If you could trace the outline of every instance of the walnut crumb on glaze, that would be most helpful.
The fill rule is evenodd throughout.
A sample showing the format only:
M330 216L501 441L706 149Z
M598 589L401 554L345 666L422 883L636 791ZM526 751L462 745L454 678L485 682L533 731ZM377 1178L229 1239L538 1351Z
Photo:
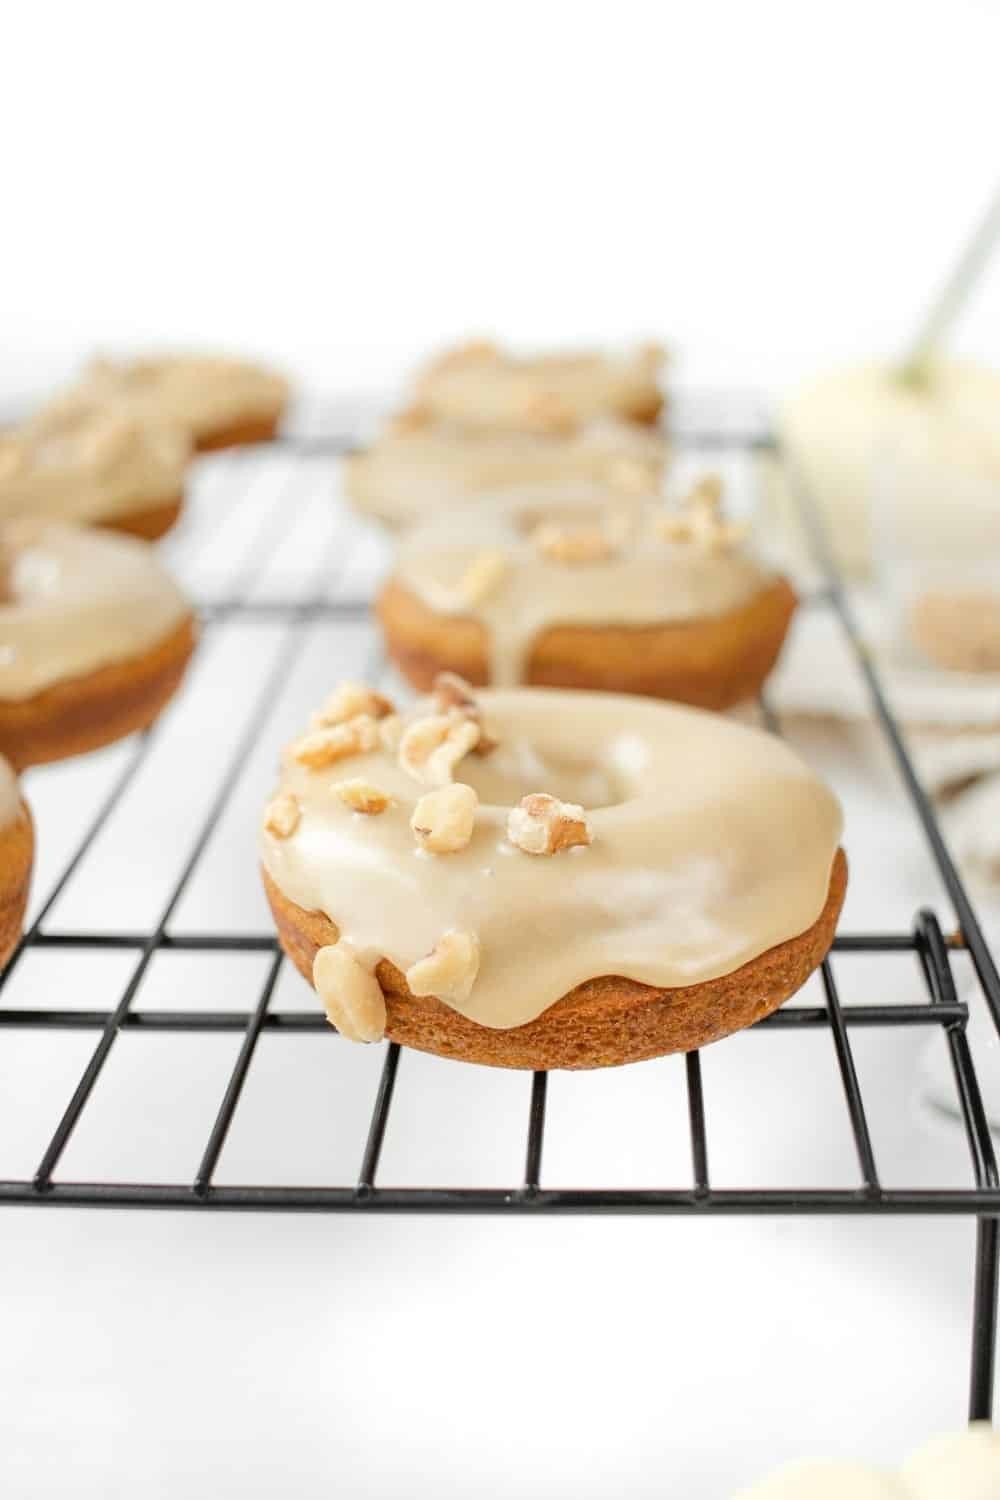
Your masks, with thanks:
M464 572L459 585L459 592L466 603L472 606L481 604L494 594L503 582L509 570L509 562L502 552L487 549L475 557Z
M431 695L436 709L443 714L453 708L478 712L478 706L474 689L468 681L457 673L449 671L444 671L437 674L433 682Z
M410 826L420 847L433 854L446 854L458 852L467 847L471 840L479 798L474 789L463 783L452 783L427 793L418 800L410 821Z
M480 959L479 941L475 934L461 931L452 931L444 934L431 953L410 966L405 975L407 984L412 994L418 997L433 996L446 1002L463 1004L470 995L479 971Z
M345 758L374 751L379 743L377 722L370 714L360 714L346 722L328 728L318 729L292 742L286 752L290 759L311 770L321 770Z
M382 814L393 803L393 798L380 788L361 778L355 778L334 784L332 789L341 801L355 812L369 816Z
M455 767L479 742L481 732L478 723L460 710L453 710L445 714L431 714L417 719L406 728L400 741L398 759L399 766L417 781L430 786L442 786L451 783Z
M605 529L599 526L568 526L551 523L543 523L533 532L533 540L539 552L548 560L568 565L584 564L610 560L617 550Z
M668 542L695 546L710 553L719 553L731 550L745 540L750 532L747 524L728 521L722 513L722 480L717 474L705 476L695 484L683 501L680 511L662 515L657 518L656 527L661 538Z
M396 712L389 698L371 689L367 685L352 681L343 681L314 717L313 721L316 728L332 727L352 720L364 714L378 721Z
M318 949L313 961L312 972L314 986L324 1007L328 1020L349 1041L376 1042L383 1038L386 1024L386 1009L384 995L374 974L364 967L343 942Z
M486 755L496 748L498 741L487 730L484 724L480 705L472 685L457 673L446 671L437 674L432 685L431 697L437 711L444 714L459 715L476 723L480 731L479 739L472 748L474 753L480 756Z
M278 839L285 839L292 836L298 827L301 819L301 809L298 800L293 793L279 793L269 804L265 813L264 828Z
M590 822L582 806L563 802L545 793L534 793L522 798L518 806L510 811L507 826L507 835L510 842L523 852L534 855L551 855L568 848L591 845L593 838Z

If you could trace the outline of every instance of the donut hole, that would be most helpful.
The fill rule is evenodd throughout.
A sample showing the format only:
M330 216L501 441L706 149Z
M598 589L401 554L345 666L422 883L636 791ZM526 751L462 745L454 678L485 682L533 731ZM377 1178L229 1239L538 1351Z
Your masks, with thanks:
M501 744L486 757L469 756L463 761L457 778L474 788L483 804L511 807L531 793L543 792L591 810L620 804L635 793L626 767L619 763L614 755L574 757L552 750L545 750L527 741Z

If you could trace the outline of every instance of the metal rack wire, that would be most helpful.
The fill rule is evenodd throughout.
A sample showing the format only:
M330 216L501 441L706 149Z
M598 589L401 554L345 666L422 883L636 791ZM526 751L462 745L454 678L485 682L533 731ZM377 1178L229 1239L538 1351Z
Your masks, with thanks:
M271 1006L283 961L270 931L176 932L173 921L230 803L248 756L263 732L269 708L301 649L304 633L319 621L359 622L367 616L368 592L364 571L352 580L344 561L350 550L341 527L320 553L309 586L290 599L257 587L266 560L278 542L287 509L279 492L254 523L252 542L220 596L203 600L206 637L237 619L271 621L282 632L280 645L255 690L251 706L154 922L140 930L79 930L53 925L52 916L81 873L96 841L139 776L160 730L137 739L45 897L0 983L0 1029L94 1032L95 1045L32 1174L0 1181L0 1204L77 1205L382 1213L603 1214L963 1215L977 1221L973 1300L970 1411L974 1419L991 1416L997 1324L1000 1175L966 1031L970 1009L957 993L952 958L966 950L995 1025L1000 1032L1000 979L969 898L950 855L807 504L802 507L826 581L813 605L833 610L868 687L873 714L898 768L959 925L947 936L935 911L922 908L907 931L840 933L821 971L823 1004L786 1007L758 1024L754 1033L821 1031L830 1036L860 1177L854 1188L724 1188L712 1184L709 1119L698 1053L685 1059L691 1177L683 1186L658 1188L558 1188L542 1181L548 1077L540 1072L533 1079L525 1128L523 1178L508 1188L379 1185L379 1163L401 1071L400 1049L387 1045L355 1181L348 1186L220 1184L214 1176L262 1036L274 1031L329 1035L320 1008L275 1011ZM238 1032L242 1040L193 1178L182 1181L65 1180L57 1171L120 1033L138 1030L175 1033ZM973 1177L968 1188L894 1188L881 1175L850 1037L858 1028L939 1028L947 1041ZM240 1009L139 1009L133 1005L155 956L171 952L263 955L267 968L252 1004ZM85 1009L11 1005L3 993L27 955L47 949L120 951L134 959L126 982L102 1007ZM906 1005L843 1000L837 958L850 953L881 955L886 964L916 957L927 999ZM744 453L775 446L765 426L734 419L731 403L718 399L689 405L678 422L678 443ZM324 410L283 442L293 466L344 451L360 426L357 412ZM238 504L266 450L220 458L226 503ZM765 702L764 719L777 733L781 726ZM217 495L217 518L227 512Z

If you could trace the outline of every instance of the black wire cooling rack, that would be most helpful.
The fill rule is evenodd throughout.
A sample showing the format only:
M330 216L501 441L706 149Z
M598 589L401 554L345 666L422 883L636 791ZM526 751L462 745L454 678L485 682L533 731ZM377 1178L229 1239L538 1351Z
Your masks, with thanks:
M387 1045L356 1179L348 1186L221 1184L213 1179L262 1035L274 1031L329 1035L320 1008L275 1011L271 1006L283 961L270 932L175 932L172 921L189 890L308 629L317 622L365 620L370 592L363 566L352 575L344 529L336 529L316 561L311 586L291 600L256 586L289 528L288 496L279 494L252 519L250 540L219 596L202 599L206 638L237 619L272 621L282 632L280 647L254 687L251 707L175 873L157 919L141 931L69 930L50 921L85 866L96 841L138 778L161 729L136 739L39 908L0 983L0 1028L95 1032L96 1043L32 1174L0 1181L0 1203L26 1205L124 1205L211 1210L303 1210L372 1213L608 1214L959 1215L976 1220L970 1409L972 1418L991 1417L996 1347L1000 1192L996 1157L966 1031L970 1009L957 993L952 957L962 949L970 956L985 1002L1000 1033L1000 979L962 880L956 870L813 518L802 506L825 582L812 604L832 610L868 687L873 717L895 761L958 924L946 932L933 909L918 910L909 930L839 934L821 972L823 1004L785 1007L753 1028L763 1038L773 1031L826 1033L830 1038L860 1175L856 1188L721 1188L713 1185L706 1104L698 1052L685 1057L691 1181L674 1188L553 1188L542 1183L548 1076L534 1074L525 1123L523 1179L514 1187L381 1187L378 1167L401 1067L399 1047ZM56 1171L120 1034L132 1030L182 1033L239 1032L243 1038L192 1179L183 1181L64 1180ZM947 1041L974 1184L966 1188L895 1188L882 1180L850 1038L857 1028L940 1028ZM154 957L169 952L264 956L264 979L251 1004L239 1009L140 1009L133 1006ZM97 1009L14 1006L3 993L29 953L45 949L117 951L133 957L126 983ZM680 447L746 454L775 446L766 428L719 397L681 407L675 436ZM842 998L837 957L855 952L882 956L886 964L917 958L927 997L916 1004L853 1003ZM315 409L311 420L278 445L296 464L345 451L360 431L357 411ZM257 467L276 449L260 449L209 460L219 466L211 525L217 532L229 506L243 504ZM345 518L355 550L364 529ZM765 702L764 719L776 733L781 727ZM334 503L326 487L315 502L328 510Z

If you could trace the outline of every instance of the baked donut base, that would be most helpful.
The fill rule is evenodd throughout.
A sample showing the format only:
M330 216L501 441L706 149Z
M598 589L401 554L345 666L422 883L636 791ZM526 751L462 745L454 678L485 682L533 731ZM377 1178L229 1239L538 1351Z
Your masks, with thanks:
M617 976L596 977L576 987L533 1021L509 1030L490 1029L466 1018L436 998L412 996L402 973L385 958L374 971L386 998L388 1039L418 1050L483 1065L525 1069L586 1069L625 1064L671 1053L691 1051L748 1026L770 1014L799 989L829 951L843 902L847 878L846 856L841 848L835 856L826 903L816 922L803 933L776 946L727 975L690 986L662 989ZM308 912L285 897L264 869L263 880L283 950L310 984L317 949L338 941L337 926L322 913Z
M523 682L532 685L635 693L717 710L755 696L775 664L798 601L790 583L779 576L741 606L717 616L647 625L552 625L539 633L530 651ZM489 683L487 627L470 617L437 613L397 578L390 578L375 604L390 657L409 682L420 691L429 691L439 671L454 671L477 687Z
M30 698L0 702L0 751L17 769L61 759L95 749L151 725L179 686L197 639L195 618L189 614L174 630L142 655L55 683Z
M196 451L204 453L233 447L270 442L275 439L284 411L277 411L270 414L248 417L238 422L197 434L195 438Z
M27 805L22 801L17 815L12 822L0 830L0 970L5 966L20 938L29 892L34 850L33 824Z
M121 515L98 523L101 529L115 531L151 541L158 539L172 528L179 518L183 502L183 495L177 495L147 508Z

